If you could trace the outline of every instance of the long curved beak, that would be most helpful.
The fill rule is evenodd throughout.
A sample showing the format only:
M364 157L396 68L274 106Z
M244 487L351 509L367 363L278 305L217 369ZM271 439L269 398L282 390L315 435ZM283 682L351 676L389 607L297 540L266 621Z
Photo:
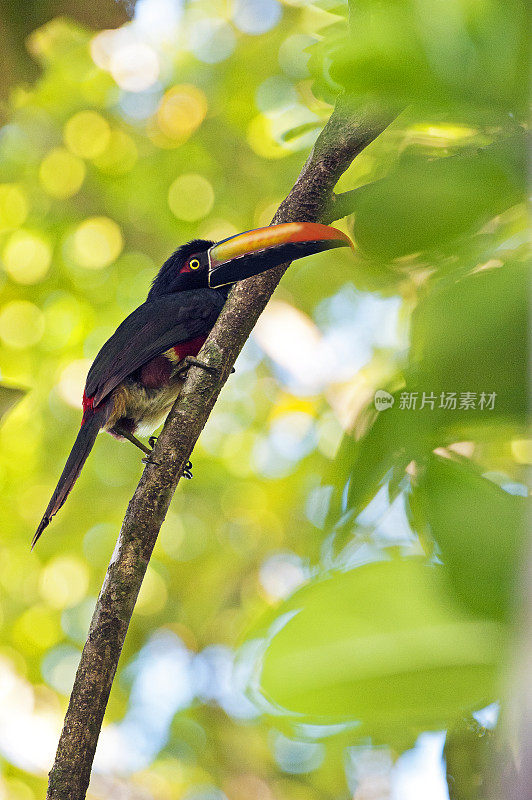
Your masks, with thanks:
M285 223L257 229L233 236L215 244L208 250L209 266L209 286L215 288L229 284L258 274L281 264L326 250L339 247L353 247L351 240L342 232L332 227L316 223Z

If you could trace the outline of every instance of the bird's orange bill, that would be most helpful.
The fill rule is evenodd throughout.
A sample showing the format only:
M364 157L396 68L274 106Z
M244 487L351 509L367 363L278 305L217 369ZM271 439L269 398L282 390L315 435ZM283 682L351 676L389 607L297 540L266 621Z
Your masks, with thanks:
M257 229L236 235L215 244L208 250L209 264L209 286L214 288L235 282L258 274L281 264L326 250L339 247L354 247L348 236L333 227L317 223L285 223Z

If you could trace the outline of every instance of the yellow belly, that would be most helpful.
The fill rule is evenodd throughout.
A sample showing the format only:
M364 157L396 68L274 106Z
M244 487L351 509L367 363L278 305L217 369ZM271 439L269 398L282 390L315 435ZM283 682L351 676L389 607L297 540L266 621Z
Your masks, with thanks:
M148 388L137 382L133 382L119 386L112 394L113 408L105 426L106 431L112 429L118 421L124 418L135 421L134 433L142 435L149 435L160 426L166 417L177 397L181 386L181 381L177 379L167 385L156 389Z

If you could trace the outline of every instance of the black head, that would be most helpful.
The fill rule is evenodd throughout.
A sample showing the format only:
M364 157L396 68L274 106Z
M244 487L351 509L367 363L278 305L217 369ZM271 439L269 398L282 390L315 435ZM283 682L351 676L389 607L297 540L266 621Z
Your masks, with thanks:
M208 287L208 259L207 252L214 243L209 240L195 239L180 247L165 261L155 278L148 294L148 299L175 292Z
M349 238L337 229L322 224L302 222L298 223L284 223L257 229L232 236L215 244L210 240L196 239L177 249L161 268L154 281L147 299L176 292L210 287L227 295L232 284L294 260L332 248L353 246Z

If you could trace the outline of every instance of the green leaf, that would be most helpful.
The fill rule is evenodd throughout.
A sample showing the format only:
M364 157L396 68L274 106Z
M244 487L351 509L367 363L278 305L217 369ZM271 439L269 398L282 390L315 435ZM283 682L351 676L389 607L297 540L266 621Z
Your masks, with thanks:
M480 474L479 470L468 464L432 455L415 491L417 506L423 511L434 538L438 544L456 596L474 613L488 616L498 620L505 620L514 608L515 584L519 577L519 562L526 539L527 498L510 494Z
M267 633L268 641L258 668L260 692L282 712L300 716L299 721L340 721L359 720L370 734L392 726L446 727L462 714L492 701L496 696L496 672L500 656L501 630L496 623L468 614L451 602L445 591L442 568L428 565L419 559L368 564L346 573L338 573L305 586L280 607Z
M443 444L454 436L456 441L471 438L514 435L526 427L528 410L527 383L527 348L529 263L516 261L480 270L457 281L443 282L429 294L425 302L420 304L414 315L412 329L411 368L406 378L407 388L433 392L438 398L442 392L477 392L476 407L451 409L434 414L433 427L446 430L446 436L433 436L434 446ZM496 394L493 409L479 408L481 392Z
M319 119L315 121L307 122L288 130L282 134L281 139L284 142L290 142L310 132L315 131L321 128L323 124Z
M365 256L387 261L432 248L445 252L450 242L479 227L494 216L524 199L526 191L526 135L519 134L472 153L430 160L417 158L399 166L387 177L359 188L354 198L354 214L353 233L356 244Z

